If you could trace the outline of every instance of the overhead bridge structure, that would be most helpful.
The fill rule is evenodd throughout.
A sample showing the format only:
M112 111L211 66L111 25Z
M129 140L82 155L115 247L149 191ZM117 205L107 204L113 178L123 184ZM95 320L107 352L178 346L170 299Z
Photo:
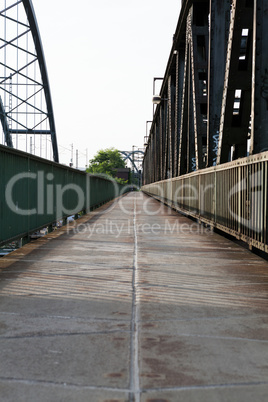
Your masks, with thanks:
M124 161L130 161L133 171L138 174L140 170L140 168L138 164L136 164L142 162L142 161L141 157L144 155L144 151L142 150L133 150L131 151L119 151L122 156Z
M268 105L268 0L217 0L203 1L183 0L182 6L160 94L157 98L158 104L155 111L143 163L145 192L198 219L244 240L251 246L268 251L267 211Z
M8 146L58 162L59 160L55 125L51 95L45 59L41 40L33 5L31 0L0 0L0 119L2 127L1 143Z

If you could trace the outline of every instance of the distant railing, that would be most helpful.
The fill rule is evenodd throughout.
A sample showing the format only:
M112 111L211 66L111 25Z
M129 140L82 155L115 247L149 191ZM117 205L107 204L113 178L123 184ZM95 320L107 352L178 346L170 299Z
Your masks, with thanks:
M0 146L0 246L21 237L27 239L29 235L45 227L53 227L59 220L66 221L68 216L85 213L104 203L117 197L128 191L128 186L121 185L110 179L91 175L81 171L62 165L4 146Z
M202 222L219 229L242 240L250 245L268 253L268 224L267 215L268 169L268 151L255 155L206 169L201 170L175 178L149 184L142 187L142 191L169 205L177 210L195 218Z

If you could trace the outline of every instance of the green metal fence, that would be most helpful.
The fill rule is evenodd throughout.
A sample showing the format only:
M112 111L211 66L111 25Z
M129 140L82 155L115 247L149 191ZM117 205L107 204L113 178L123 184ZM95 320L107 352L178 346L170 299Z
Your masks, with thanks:
M142 187L142 191L154 197L176 209L203 222L230 234L263 251L268 252L268 227L267 204L268 178L268 151L259 154L210 168L201 170L175 178L149 184Z
M119 196L128 191L127 187L105 178L88 174L84 172L62 165L4 146L0 146L0 230L0 246L17 238L23 238L40 229L54 224L58 221L81 212L87 212L100 205Z

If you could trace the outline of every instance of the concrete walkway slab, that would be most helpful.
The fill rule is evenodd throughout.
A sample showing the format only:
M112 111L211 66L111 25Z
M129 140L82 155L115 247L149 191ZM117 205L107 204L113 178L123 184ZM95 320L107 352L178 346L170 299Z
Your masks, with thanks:
M214 233L141 193L131 193L104 206L71 224L23 247L0 260L0 401L38 401L114 402L232 401L237 402L265 401L268 393L268 263L240 246Z

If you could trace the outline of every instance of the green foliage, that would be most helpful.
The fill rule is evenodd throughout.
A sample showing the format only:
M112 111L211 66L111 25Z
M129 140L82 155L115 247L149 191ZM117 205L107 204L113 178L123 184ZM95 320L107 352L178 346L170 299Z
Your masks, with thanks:
M99 150L95 157L89 161L89 166L87 170L88 173L97 174L102 174L110 176L116 179L120 183L126 183L121 179L115 178L116 174L116 168L125 168L126 165L119 151L113 148L103 150Z
M123 178L114 177L114 179L117 183L122 184L128 184L128 181L126 180L121 179Z

